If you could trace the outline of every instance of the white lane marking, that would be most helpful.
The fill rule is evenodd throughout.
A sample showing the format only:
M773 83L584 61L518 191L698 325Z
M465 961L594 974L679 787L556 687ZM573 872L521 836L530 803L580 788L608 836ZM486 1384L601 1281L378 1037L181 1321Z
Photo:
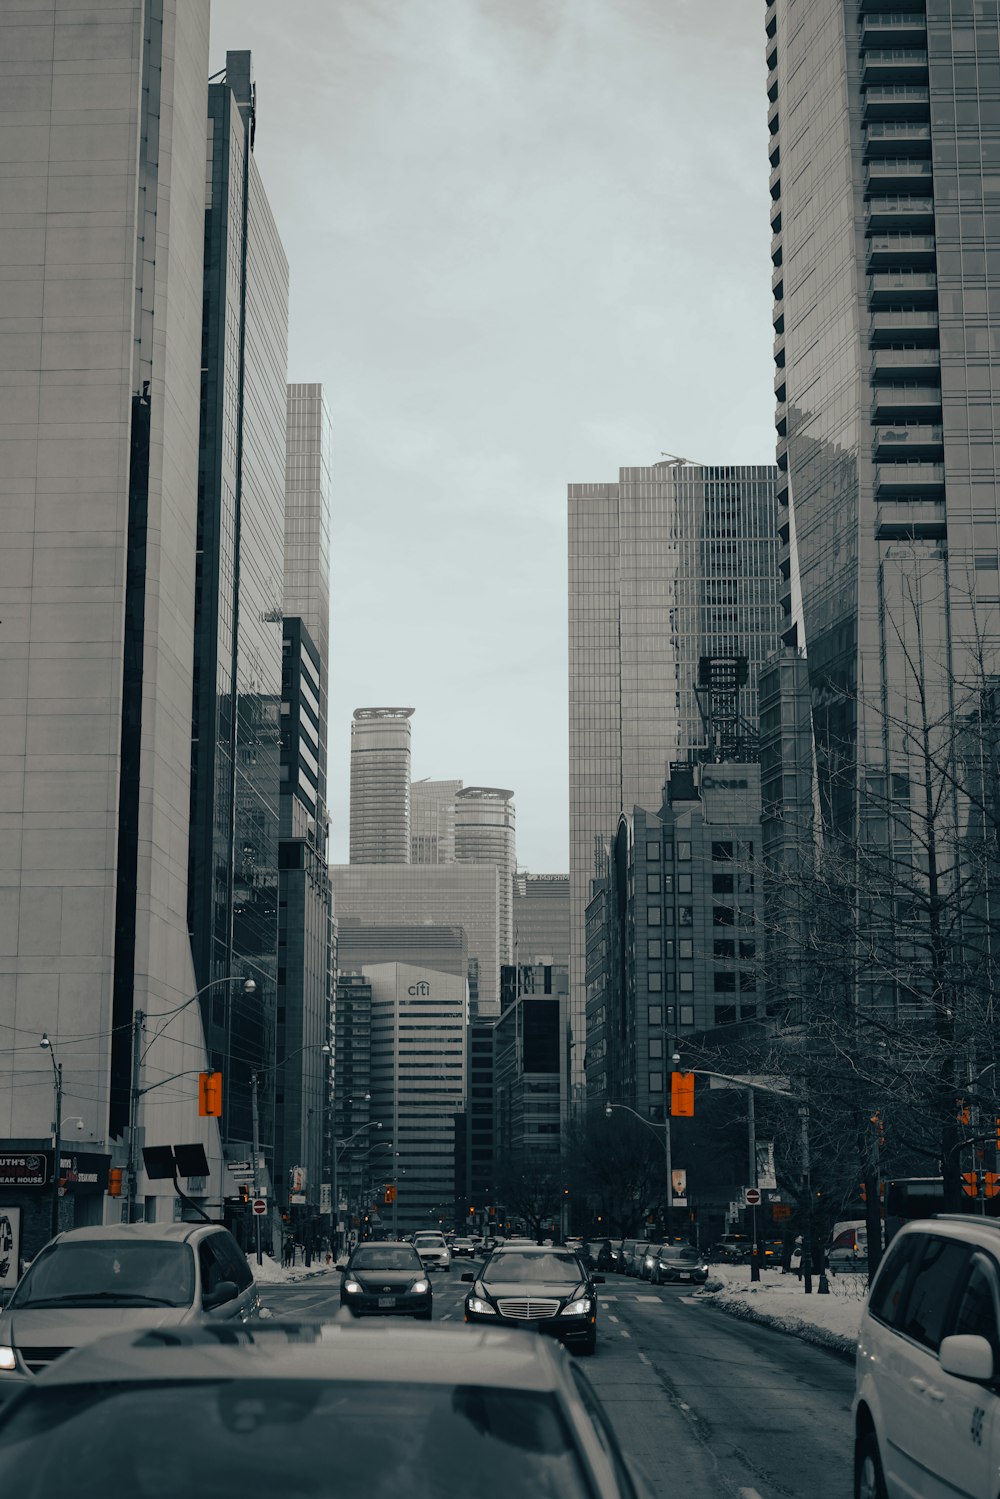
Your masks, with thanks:
M602 1294L600 1300L604 1303L616 1302L619 1298L615 1295L606 1295Z
M612 1322L617 1324L619 1320L617 1317L609 1313L609 1317L608 1320Z
M620 1334L623 1338L630 1339L631 1337L630 1332L624 1329L620 1329Z
M442 1314L441 1320L448 1320L453 1314L449 1312L447 1312Z
M681 1296L676 1299L686 1305L699 1305L700 1303L699 1299L694 1296Z
M681 1409L687 1412L691 1409L690 1405L684 1402L680 1402L680 1409ZM760 1496L757 1497L760 1499Z
M663 1304L661 1296L637 1294L634 1299L638 1302L646 1302L658 1304Z
M738 1490L739 1499L761 1499L760 1495L756 1489L747 1487L743 1487Z
M651 1360L642 1351L638 1351L638 1359L646 1365L651 1367Z

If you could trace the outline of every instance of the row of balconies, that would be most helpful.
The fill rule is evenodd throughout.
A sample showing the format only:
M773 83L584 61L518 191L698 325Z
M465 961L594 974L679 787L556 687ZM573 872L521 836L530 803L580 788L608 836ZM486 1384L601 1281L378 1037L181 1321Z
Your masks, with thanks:
M877 423L890 423L902 421L937 424L941 421L941 388L939 384L900 383L895 385L875 386L872 391L872 416Z
M914 383L929 384L940 380L940 350L936 347L877 347L873 350L870 368L870 378L873 384L878 384L909 379Z
M929 119L929 89L926 85L907 83L872 84L865 92L863 99L863 120L865 124L875 121L904 120L925 121Z
M904 119L872 121L866 125L864 145L864 158L866 162L873 162L881 158L896 157L902 152L911 158L925 158L931 155L931 130L929 121Z
M915 10L904 12L864 12L861 18L861 44L863 48L887 49L926 47L926 14Z
M928 55L925 47L898 47L871 48L862 54L862 83L864 87L889 83L928 83Z
M911 425L876 426L873 442L873 457L896 463L909 463L916 460L935 462L943 459L943 427L937 424L915 423Z
M891 307L918 308L931 308L937 306L937 277L933 270L897 270L885 271L875 270L868 277L869 303L872 310Z
M887 157L869 160L865 167L864 189L865 197L880 197L890 193L929 192L933 184L933 166L930 159L915 156Z
M902 269L932 268L936 266L936 243L934 234L920 234L903 231L895 233L883 232L871 236L868 243L867 269L871 272L884 268Z

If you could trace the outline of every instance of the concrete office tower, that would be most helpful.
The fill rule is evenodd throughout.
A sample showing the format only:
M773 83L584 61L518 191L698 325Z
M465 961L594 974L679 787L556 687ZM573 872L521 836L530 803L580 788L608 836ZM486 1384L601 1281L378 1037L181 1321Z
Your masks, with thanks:
M451 863L455 861L455 798L463 784L461 780L436 781L425 779L410 784L411 838L411 862L415 864Z
M516 867L515 811L512 799L513 791L486 787L466 787L457 793L455 801L455 856L457 862L476 864L495 863L500 875L499 946L499 963L511 963L513 950L512 885Z
M637 805L658 810L667 764L702 752L707 742L695 692L701 656L746 656L750 669L744 700L749 719L756 717L756 681L759 668L777 646L777 543L775 537L775 469L769 466L702 466L673 462L620 470L619 482L569 486L569 605L571 1004L573 1102L582 1104L585 1027L585 911L595 870L595 839L603 846L612 836L620 813Z
M285 483L281 786L280 803L278 963L276 1057L289 1060L276 1070L275 1179L283 1191L294 1166L305 1168L305 1211L327 1211L323 1183L329 1183L330 1151L324 1147L324 1129L329 1113L330 1062L322 1053L323 1043L332 1043L333 948L332 902L327 855L326 765L328 712L331 482L331 426L322 385L296 384L287 386L287 454Z
M898 13L852 0L772 1L764 12L768 81L780 524L784 643L807 651L822 810L826 821L852 837L863 825L858 786L888 772L899 804L878 815L900 833L909 800L919 805L922 770L906 747L923 693L933 718L961 705L983 659L994 672L1000 631L1000 505L997 486L1000 270L1000 79L996 5L916 0Z
M456 1189L456 1118L465 1108L468 993L465 978L420 966L392 962L366 966L364 976L371 985L371 1116L382 1123L372 1158L373 1175L383 1160L384 1181L396 1187L396 1202L380 1211L395 1238L422 1228L446 1226L453 1220Z
M198 586L195 615L197 673L193 710L190 929L212 1063L223 1071L223 1136L241 1155L252 1136L252 1074L259 1072L260 1137L269 1147L273 1139L274 1047L276 1013L278 872L288 297L288 266L252 151L257 123L250 53L227 52L225 78L208 86L208 163L203 182L205 294L203 337L201 458L198 489ZM228 978L245 973L257 986L249 998Z
M569 876L564 874L534 874L520 872L515 874L513 885L514 963L518 965L540 963L569 966L570 916Z
M499 1013L499 938L500 878L496 864L424 866L402 865L367 866L350 864L330 867L338 927L387 928L384 962L399 957L397 928L425 925L433 927L462 926L468 941L468 981L473 1018L491 1018Z
M410 862L410 721L414 708L361 708L354 711L351 732L351 783L349 860L351 864L405 864Z
M198 1118L195 1070L205 1065L199 1006L180 1008L195 991L186 909L199 415L208 7L124 0L111 11L50 0L5 17L0 172L0 356L5 424L0 436L0 1026L19 1041L0 1055L0 1151L44 1152L52 1142L55 1060L62 1068L62 1118L72 1121L74 1154L92 1153L96 1183L74 1183L57 1203L62 1226L98 1221L113 1205L103 1191L109 1160L124 1165L131 1090L183 1072L176 1085L158 1090L146 1120L146 1144L204 1141L213 1167L203 1200L214 1215L221 1204L218 1136L214 1121ZM30 1259L48 1236L51 1189L0 1187L0 1203L25 1210L23 1254ZM150 1183L139 1173L139 1210L170 1210L171 1183ZM140 1010L148 1017L141 1072L132 1074L134 1018ZM37 1049L44 1030L53 1051Z

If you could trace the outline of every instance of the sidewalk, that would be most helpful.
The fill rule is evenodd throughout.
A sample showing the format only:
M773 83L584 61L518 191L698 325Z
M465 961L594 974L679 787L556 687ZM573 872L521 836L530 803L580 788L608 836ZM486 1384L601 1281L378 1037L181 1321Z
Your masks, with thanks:
M815 1276L812 1295L806 1295L798 1276L781 1274L780 1270L764 1269L759 1284L751 1284L749 1266L712 1266L708 1283L697 1296L726 1314L764 1325L834 1352L853 1361L861 1314L867 1289L867 1277L861 1274L829 1276L830 1295L817 1295Z

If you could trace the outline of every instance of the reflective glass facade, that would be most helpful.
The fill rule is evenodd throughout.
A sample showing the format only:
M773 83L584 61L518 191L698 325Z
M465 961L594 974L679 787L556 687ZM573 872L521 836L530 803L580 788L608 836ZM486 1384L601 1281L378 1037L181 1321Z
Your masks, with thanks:
M282 599L288 288L287 263L252 153L253 111L249 53L228 53L225 82L210 85L206 193L201 449L199 478L190 905L190 923L199 989L211 984L202 1003L212 1062L224 1072L223 1139L244 1142L251 1139L251 1072L268 1068L260 1093L261 1139L272 1138L277 957L280 717L282 685ZM237 973L254 979L257 988L250 997L224 979Z
M620 814L636 805L658 809L668 762L696 755L706 742L695 691L701 655L744 655L749 661L749 679L742 705L747 718L756 718L756 674L777 643L777 543L775 537L775 470L769 466L700 466L670 462L649 467L621 469L618 484L573 484L569 490L570 849L572 1082L576 1101L582 1101L585 1022L585 911L595 870L595 848L612 837Z
M996 458L1000 383L1000 16L995 0L916 0L891 13L869 0L774 0L765 7L773 237L775 350L784 642L807 652L821 808L827 824L910 869L921 867L920 839L909 826L909 807L922 802L921 703L931 724L963 710L992 670L1000 638L1000 545Z

